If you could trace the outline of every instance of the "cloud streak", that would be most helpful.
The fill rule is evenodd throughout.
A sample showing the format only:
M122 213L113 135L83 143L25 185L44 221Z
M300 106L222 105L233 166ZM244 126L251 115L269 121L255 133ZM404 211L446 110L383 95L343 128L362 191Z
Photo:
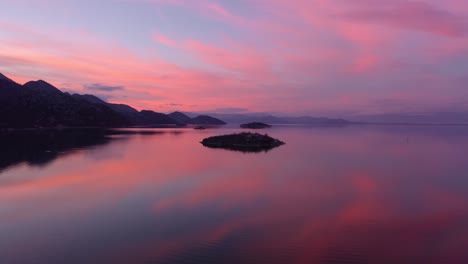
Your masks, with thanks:
M379 7L352 10L341 15L343 18L365 23L372 23L410 30L420 31L450 37L466 37L468 30L468 17L459 15L436 7L428 3L418 2L404 2L391 7L377 8Z
M85 84L85 89L93 90L95 91L110 92L121 91L126 89L122 86L110 86L97 83L94 84L86 85Z
M34 19L34 14L21 21L10 15L23 9L28 0L0 6L0 35L0 71L21 83L33 79L45 79L60 87L66 87L79 92L90 90L110 95L113 102L130 104L136 107L165 112L175 110L198 112L215 109L248 109L255 112L281 112L307 114L338 115L349 113L401 112L407 109L427 110L438 109L454 104L463 105L468 98L464 83L460 81L468 70L467 3L455 0L436 3L432 0L414 1L399 0L383 1L378 0L334 1L312 0L240 0L236 1L216 0L189 1L179 0L146 0L104 1L87 6L78 1L48 5L42 17ZM86 22L92 18L85 12L75 13L75 10L109 10L102 17L98 25ZM55 21L42 18L65 12L75 19L64 19L59 27ZM130 12L128 6L132 6L137 12Z

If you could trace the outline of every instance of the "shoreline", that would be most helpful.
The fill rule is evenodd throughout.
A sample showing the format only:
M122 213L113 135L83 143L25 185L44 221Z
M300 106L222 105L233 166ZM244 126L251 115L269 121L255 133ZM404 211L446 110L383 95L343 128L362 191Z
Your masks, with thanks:
M146 129L165 128L169 129L178 128L192 128L196 125L155 125L153 126L136 126L114 127L94 127L90 126L86 127L28 127L24 128L4 127L0 128L0 133L5 132L28 131L60 130L79 129L121 129ZM372 125L379 126L468 126L468 123L404 123L371 123L351 122L346 124L273 124L276 126L319 126L323 127L350 126L368 126ZM239 124L233 124L222 125L224 126L216 125L207 125L204 127L211 128L217 128L222 127L231 128Z

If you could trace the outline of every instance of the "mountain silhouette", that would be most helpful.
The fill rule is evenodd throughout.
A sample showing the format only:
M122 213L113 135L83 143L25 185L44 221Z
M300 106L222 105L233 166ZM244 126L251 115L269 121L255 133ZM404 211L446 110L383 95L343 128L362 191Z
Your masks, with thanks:
M201 115L192 119L193 124L202 125L223 125L227 124L223 121L219 119L206 115Z
M188 122L177 120L166 114L156 112L148 110L138 111L130 106L122 104L114 104L108 103L93 95L84 95L64 93L46 81L41 80L28 82L22 86L0 73L0 128L28 128L51 127L117 127L140 126L177 125L183 125L188 124ZM206 122L215 122L212 124L218 124L220 120L214 119L202 118Z
M325 125L342 126L347 125L353 123L343 119L321 117L301 116L297 117L293 116L276 116L269 114L263 113L254 113L232 114L225 114L209 113L208 115L213 118L216 118L224 121L230 124L242 124L255 122L259 122L269 124L298 124L321 125Z
M181 112L174 112L169 114L170 117L179 122L189 124L192 122L192 118Z
M2 79L0 82L0 113L1 117L0 122L0 126L5 127L45 127L72 126L76 127L91 126L103 127L108 126L121 126L128 123L123 117L105 105L94 104L86 101L79 100L68 94L62 92L50 84L44 81L34 81L21 85Z
M210 116L204 115L200 115L194 118L192 118L185 114L181 112L174 112L168 115L177 121L184 124L205 125L226 125L226 122L225 122L221 120Z
M0 80L6 81L10 82L15 83L15 82L7 77L1 73L0 74Z

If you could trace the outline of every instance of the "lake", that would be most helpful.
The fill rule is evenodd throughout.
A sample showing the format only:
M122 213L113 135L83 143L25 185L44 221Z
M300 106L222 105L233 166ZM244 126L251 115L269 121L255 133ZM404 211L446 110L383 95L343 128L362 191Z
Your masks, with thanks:
M11 133L0 137L0 264L105 263L339 263L406 263L411 264L468 263L468 126L397 126L357 125L339 127L279 126L263 131L287 144L263 153L247 153L203 147L199 142L206 137L242 131L234 127L200 130L186 128L107 131L72 130Z

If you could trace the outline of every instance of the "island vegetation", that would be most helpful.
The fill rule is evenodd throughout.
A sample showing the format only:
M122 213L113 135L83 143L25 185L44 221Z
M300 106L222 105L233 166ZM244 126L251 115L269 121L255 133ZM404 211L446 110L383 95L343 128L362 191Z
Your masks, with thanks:
M246 132L242 133L217 136L206 138L201 142L204 146L212 148L221 148L225 149L241 151L246 152L256 152L267 151L285 144L285 143L277 139L271 137L266 134L264 135L256 133L247 133Z

